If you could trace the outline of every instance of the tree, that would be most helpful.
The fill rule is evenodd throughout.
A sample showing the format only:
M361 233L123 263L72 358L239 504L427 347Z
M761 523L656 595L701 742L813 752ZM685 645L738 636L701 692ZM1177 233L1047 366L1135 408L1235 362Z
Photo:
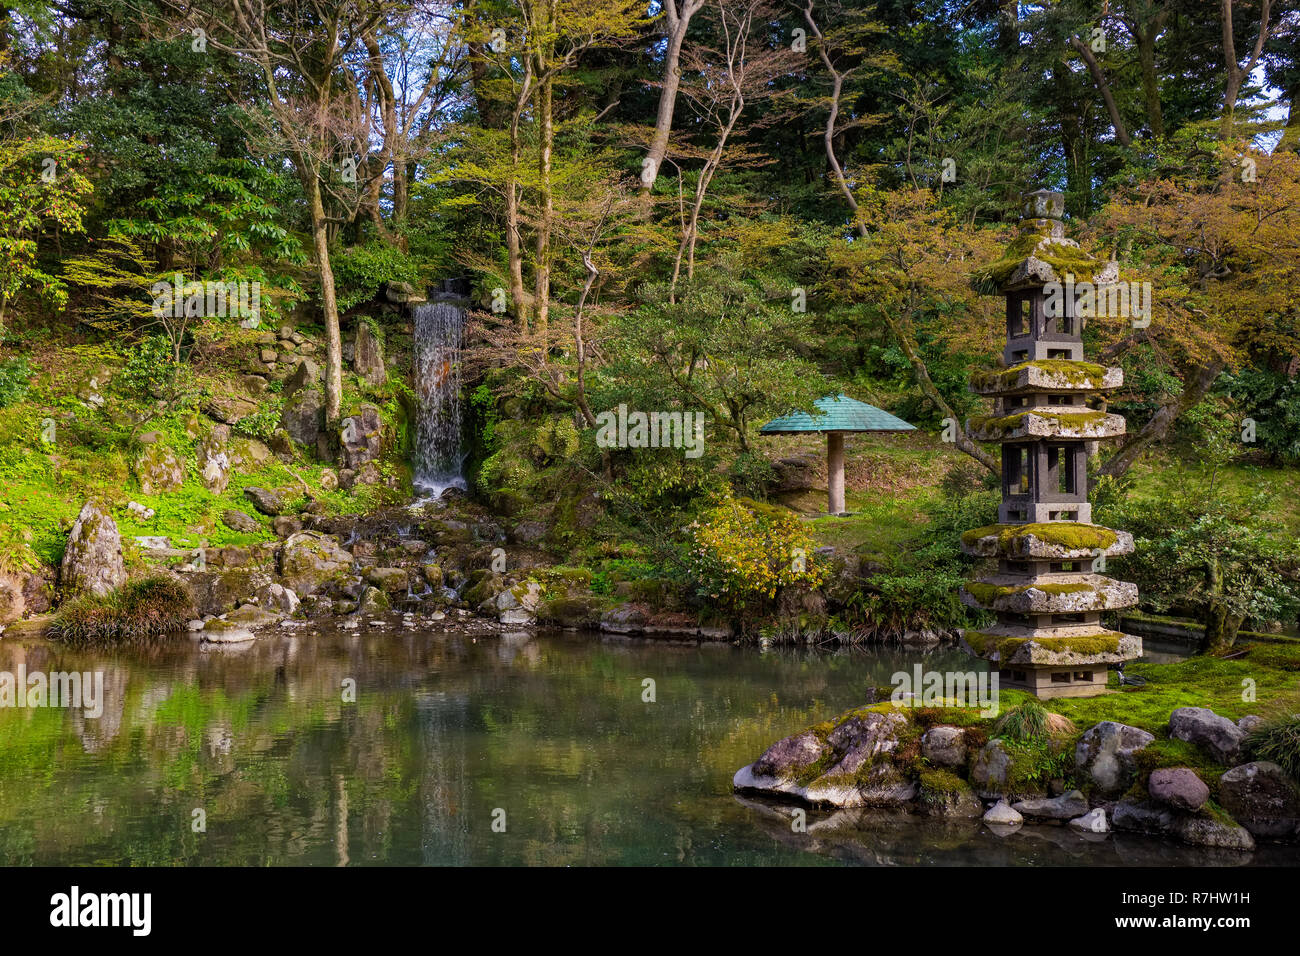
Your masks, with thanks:
M703 411L713 425L730 435L744 452L749 450L752 431L759 417L779 415L793 408L809 408L824 391L819 370L799 354L810 332L809 315L792 310L787 286L745 269L743 252L733 251L709 262L709 268L674 296L665 284L647 284L642 290L642 305L615 320L608 337L610 360L603 377L607 396L630 398L642 407L669 408L684 401L688 410ZM762 291L775 285L774 295Z
M1124 280L1151 282L1153 310L1149 327L1135 329L1127 318L1097 318L1091 327L1105 345L1099 357L1110 362L1141 346L1181 383L1145 425L1102 465L1101 475L1121 476L1151 446L1165 437L1174 421L1207 395L1223 369L1239 362L1252 329L1284 330L1290 326L1279 318L1294 308L1289 292L1300 279L1300 155L1289 152L1266 156L1238 146L1209 144L1189 136L1180 136L1165 155L1172 168L1168 176L1135 184L1108 203L1099 221L1121 251L1121 272ZM1289 350L1300 355L1300 344L1291 333ZM1288 348L1288 344L1273 336L1271 348Z
M681 78L681 56L683 44L692 19L705 4L705 0L663 0L662 8L667 27L660 84L660 94L653 133L643 166L648 173L641 176L641 193L649 195L667 154Z
M990 230L962 228L948 211L939 206L931 190L906 187L888 192L868 187L858 191L863 237L853 242L838 242L830 252L830 270L821 285L825 295L847 308L859 309L868 321L882 321L912 367L918 386L942 416L957 424L957 414L935 384L917 343L917 331L925 325L957 351L994 352L1001 327L991 297L977 297L968 280L977 267L998 258L998 242ZM1000 473L1000 462L958 429L955 436L956 446L994 473Z
M45 271L37 259L38 243L44 231L50 228L70 233L81 232L86 199L94 189L79 167L84 144L43 134L34 137L0 139L0 336L2 340L8 311L13 298L25 289L34 290L58 306L66 299L66 289L58 277Z
M180 22L204 31L206 42L248 61L260 71L263 87L258 107L245 111L251 128L266 135L266 149L287 154L302 184L310 225L326 335L325 414L327 427L334 430L342 416L342 347L336 291L330 257L330 233L352 218L367 192L364 157L369 153L369 116L357 93L359 82L349 62L397 5L399 0L209 0L180 15Z

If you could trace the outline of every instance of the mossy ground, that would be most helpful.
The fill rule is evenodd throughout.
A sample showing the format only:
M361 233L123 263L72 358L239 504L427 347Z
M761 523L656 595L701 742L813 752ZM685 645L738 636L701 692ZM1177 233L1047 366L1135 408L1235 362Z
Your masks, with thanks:
M963 543L972 546L983 538L997 535L999 548L1004 553L1012 553L1017 540L1032 536L1048 544L1072 550L1102 550L1112 547L1119 539L1114 531L1100 526L1067 522L1052 522L1015 525L990 525L964 532L961 537Z
M191 433L196 420L205 431L214 424L195 412L203 394L226 389L244 354L234 346L217 351L195 373L196 401L169 408L127 389L117 378L99 388L104 403L96 406L77 398L77 392L98 367L120 368L125 354L112 345L83 345L53 340L34 345L32 365L37 374L23 400L0 411L0 549L12 564L53 567L60 562L70 526L87 498L96 497L105 503L118 524L129 559L134 558L132 538L146 535L167 537L174 547L241 545L274 538L269 520L257 514L242 493L247 485L281 489L291 509L309 496L323 503L329 513L360 513L407 496L383 487L362 485L349 490L323 490L320 477L327 466L301 451L293 462L283 463L272 456L260 465L245 461L222 494L210 494L198 480L195 451L201 435ZM131 467L141 447L137 436L150 431L160 432L159 444L171 450L185 462L187 476L181 488L151 495L142 494ZM395 400L384 389L374 390L347 374L344 402L346 415L363 401L380 403L393 429L400 428ZM261 529L257 534L233 531L219 520L228 508L246 512L257 521ZM395 456L381 464L381 472L399 482L406 478L404 464ZM142 521L126 508L132 500L156 512L150 520ZM262 405L271 409L280 397L271 392L262 397ZM247 440L235 427L232 444ZM53 442L44 441L53 423Z
M1072 653L1084 655L1114 653L1118 651L1119 637L1114 635L1096 634L1065 637L1047 637L1035 639L1035 643L1051 651ZM981 657L990 657L996 650L999 660L1008 660L1029 638L1009 638L1005 636L970 630L965 630L963 638Z
M1030 368L1038 369L1073 386L1085 386L1099 390L1104 382L1106 367L1095 363L1060 359L1047 359L1022 362L1005 369L972 372L971 386L981 391L1010 388L1015 385L1021 371Z

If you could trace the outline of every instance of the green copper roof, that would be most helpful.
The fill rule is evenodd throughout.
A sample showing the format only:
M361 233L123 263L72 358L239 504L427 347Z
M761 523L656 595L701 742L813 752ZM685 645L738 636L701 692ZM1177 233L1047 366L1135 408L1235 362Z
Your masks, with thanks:
M876 407L839 394L818 399L814 404L823 413L815 416L804 412L795 412L771 421L760 428L761 434L779 434L840 431L848 432L893 431L915 430L914 426Z

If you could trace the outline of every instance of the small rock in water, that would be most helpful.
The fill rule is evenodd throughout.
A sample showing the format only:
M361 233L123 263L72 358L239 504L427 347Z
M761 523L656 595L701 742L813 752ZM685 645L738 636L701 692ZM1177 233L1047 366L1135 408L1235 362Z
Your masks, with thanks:
M205 623L202 619L196 619L188 622L187 627L190 632L203 630Z
M1023 816L1012 807L1004 800L1000 800L984 814L983 821L989 824L1006 826L1023 824Z
M1073 790L1055 798L1043 798L1020 801L1014 805L1014 809L1026 816L1049 819L1066 820L1085 814L1088 810L1088 802L1080 791Z
M1098 833L1107 833L1110 828L1107 822L1104 809L1098 807L1079 817L1070 820L1069 825L1073 828L1087 832Z

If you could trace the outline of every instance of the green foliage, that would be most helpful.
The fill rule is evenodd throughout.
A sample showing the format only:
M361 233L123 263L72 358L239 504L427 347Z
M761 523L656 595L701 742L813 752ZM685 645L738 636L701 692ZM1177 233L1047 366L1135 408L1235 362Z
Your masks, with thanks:
M996 517L1000 493L991 491L974 491L966 484L964 493L939 497L926 508L929 521L907 548L883 556L882 566L868 572L844 599L844 622L851 626L869 628L887 636L924 628L947 629L979 623L981 616L961 603L959 593L970 574L973 562L959 550L960 534L977 523Z
M1293 544L1276 541L1270 515L1271 503L1267 496L1256 494L1242 500L1207 499L1190 493L1188 487L1165 490L1154 500L1142 498L1108 509L1103 519L1110 526L1128 529L1135 535L1136 555L1116 560L1126 578L1137 583L1143 608L1159 614L1175 610L1203 615L1218 607L1241 619L1263 625L1294 619L1300 608L1300 585L1286 573L1300 558Z
M373 242L349 248L331 257L340 308L344 310L374 298L386 282L406 282L418 288L422 281L422 267L416 259L396 248L381 242Z
M796 585L816 587L824 580L829 569L813 552L815 545L808 530L794 514L784 509L760 504L748 499L727 498L706 511L689 527L690 545L687 560L690 573L696 583L698 596L710 602L719 602L735 611L760 609L769 605L781 588Z
M0 362L0 409L6 408L22 400L28 390L31 371L27 356L11 356Z
M734 255L724 255L673 297L665 285L648 284L641 289L641 305L625 315L616 316L609 327L611 362L600 378L601 407L611 408L626 400L631 408L648 410L680 407L705 413L714 439L731 438L747 449L752 431L765 420L795 408L806 409L828 389L819 369L802 355L813 336L808 315L791 310L788 287L780 287L773 277L744 268Z
M265 440L269 438L279 426L281 412L284 404L282 399L277 399L263 405L257 412L243 417L231 427L233 432L247 437Z
M184 585L167 577L151 577L127 582L120 588L103 596L87 594L66 602L58 611L48 630L48 637L61 643L76 645L114 645L128 642L149 641L163 636L180 634L193 613L192 600Z
M1286 376L1264 368L1247 368L1235 376L1227 376L1227 391L1241 404L1243 417L1255 420L1256 442L1277 464L1300 464L1300 378ZM1232 422L1232 428L1237 431L1237 422Z
M190 382L189 366L176 363L172 344L165 334L152 334L146 336L137 344L127 350L125 361L119 375L122 385L138 398L145 399L169 396L180 386Z
M82 231L86 199L93 189L89 180L79 169L84 143L45 134L7 139L0 133L0 331L4 328L8 303L23 289L34 289L58 308L66 302L66 288L59 279L42 268L38 259L38 238L44 227L54 226L73 234Z
M154 264L132 240L119 238L110 238L97 243L84 254L66 257L63 264L63 279L77 293L76 314L78 321L105 332L128 332L152 321L152 301L150 291L153 281Z

